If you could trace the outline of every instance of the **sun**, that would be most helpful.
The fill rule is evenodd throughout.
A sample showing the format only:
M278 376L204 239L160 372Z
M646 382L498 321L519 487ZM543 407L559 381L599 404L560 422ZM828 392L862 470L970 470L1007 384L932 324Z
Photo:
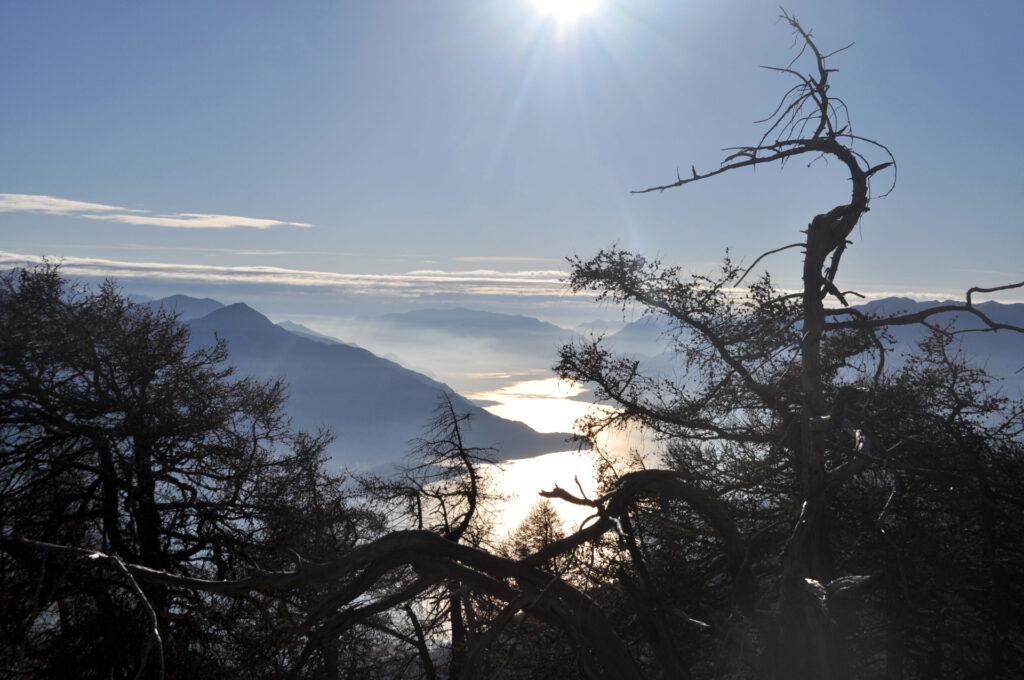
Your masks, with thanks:
M572 23L593 11L601 0L530 0L535 8L543 15L554 19L561 24Z

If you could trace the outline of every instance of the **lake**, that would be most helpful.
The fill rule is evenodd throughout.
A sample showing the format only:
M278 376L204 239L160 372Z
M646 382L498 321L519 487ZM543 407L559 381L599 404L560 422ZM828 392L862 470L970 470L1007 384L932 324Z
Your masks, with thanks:
M540 499L538 492L552 489L556 484L578 495L580 487L589 498L597 495L597 483L595 471L596 453L588 449L580 450L572 449L528 458L502 462L489 470L497 493L505 497L495 509L495 537L502 538L520 524L534 504ZM595 409L608 407L593 405L585 388L553 378L513 382L498 388L466 394L469 399L486 404L485 409L500 417L521 421L540 432L572 432L576 421ZM636 432L616 432L602 435L599 443L604 454L613 461L619 459L624 464L626 454L632 449L651 455L655 447ZM553 503L562 518L567 532L575 530L593 512L589 508L554 499Z

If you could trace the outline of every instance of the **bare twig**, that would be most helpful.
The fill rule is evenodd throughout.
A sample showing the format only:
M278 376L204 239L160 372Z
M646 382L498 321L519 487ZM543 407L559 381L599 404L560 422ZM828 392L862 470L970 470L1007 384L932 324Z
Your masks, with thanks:
M754 261L742 274L735 282L733 285L738 286L761 260L762 260L766 257L792 248L802 247L806 244L803 242L797 242L768 251L762 254L754 260Z
M117 568L123 575L138 598L147 615L149 622L149 635L146 646L143 652L139 668L136 674L136 680L140 680L147 666L149 655L154 644L157 652L158 678L162 680L165 676L165 664L163 643L159 628L158 618L155 610L137 581L123 560L118 555L106 556L96 552L88 557L94 559L104 559Z

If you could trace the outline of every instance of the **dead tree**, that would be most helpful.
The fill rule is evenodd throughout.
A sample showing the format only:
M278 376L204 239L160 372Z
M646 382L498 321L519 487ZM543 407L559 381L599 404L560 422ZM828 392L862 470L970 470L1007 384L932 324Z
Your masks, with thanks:
M771 627L763 668L775 678L848 678L842 635L826 611L831 589L867 580L864 576L836 574L829 530L829 499L839 485L884 459L887 450L870 437L870 423L849 423L829 387L836 370L836 358L827 356L836 343L848 343L839 363L869 350L876 354L875 382L883 374L885 354L881 333L889 327L928 322L930 317L951 311L975 316L984 331L1024 330L995 322L973 304L972 295L1023 287L1024 282L968 291L965 302L887 318L870 318L849 304L855 291L843 291L836 278L852 232L870 206L873 180L883 172L892 174L881 197L895 187L896 161L886 145L854 132L846 103L831 92L832 58L850 46L826 54L796 18L784 12L781 18L794 32L799 51L787 66L768 68L795 80L764 123L768 126L756 144L731 148L719 167L706 171L692 170L671 182L633 192L640 194L669 190L747 168L797 159L832 159L844 166L851 184L850 200L812 218L801 241L767 251L744 270L727 261L720 276L681 281L680 271L613 248L587 261L572 260L571 288L664 316L680 330L676 349L702 369L703 389L695 391L644 377L636 361L615 357L598 343L565 347L558 369L563 377L596 385L599 397L616 403L621 411L585 422L589 434L625 422L641 423L668 439L680 438L693 442L727 442L734 446L765 447L792 461L779 469L792 470L796 485L779 579L776 620ZM750 580L743 570L744 540L720 499L727 489L686 488L687 480L665 474L662 490L683 495L721 536L737 583L749 604ZM732 292L765 257L795 247L803 251L802 290L780 295L765 277L746 291L747 301L735 301ZM857 435L857 456L830 469L830 451L844 428ZM646 395L670 393L667 402ZM557 489L555 495L573 500Z

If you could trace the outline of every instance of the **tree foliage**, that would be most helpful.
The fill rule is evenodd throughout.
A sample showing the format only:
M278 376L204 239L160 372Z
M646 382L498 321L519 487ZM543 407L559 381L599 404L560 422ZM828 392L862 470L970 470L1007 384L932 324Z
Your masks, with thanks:
M3 416L0 432L0 519L4 532L62 545L87 546L127 563L193 578L234 579L258 570L289 565L289 550L313 559L335 553L358 540L366 520L349 509L340 480L323 471L324 449L331 435L291 432L282 410L284 385L236 377L226 364L227 346L190 348L188 331L172 314L130 302L109 282L93 292L70 285L53 265L3 274L0 284L0 389ZM140 651L161 643L169 669L201 675L246 666L253 641L291 620L270 621L265 610L235 602L227 614L207 596L134 580L125 573L91 580L89 563L68 565L14 550L4 558L3 635L7 667L44 669L53 675L117 677L134 674ZM140 625L142 608L149 608L157 629ZM292 607L282 602L274 614L285 614Z

